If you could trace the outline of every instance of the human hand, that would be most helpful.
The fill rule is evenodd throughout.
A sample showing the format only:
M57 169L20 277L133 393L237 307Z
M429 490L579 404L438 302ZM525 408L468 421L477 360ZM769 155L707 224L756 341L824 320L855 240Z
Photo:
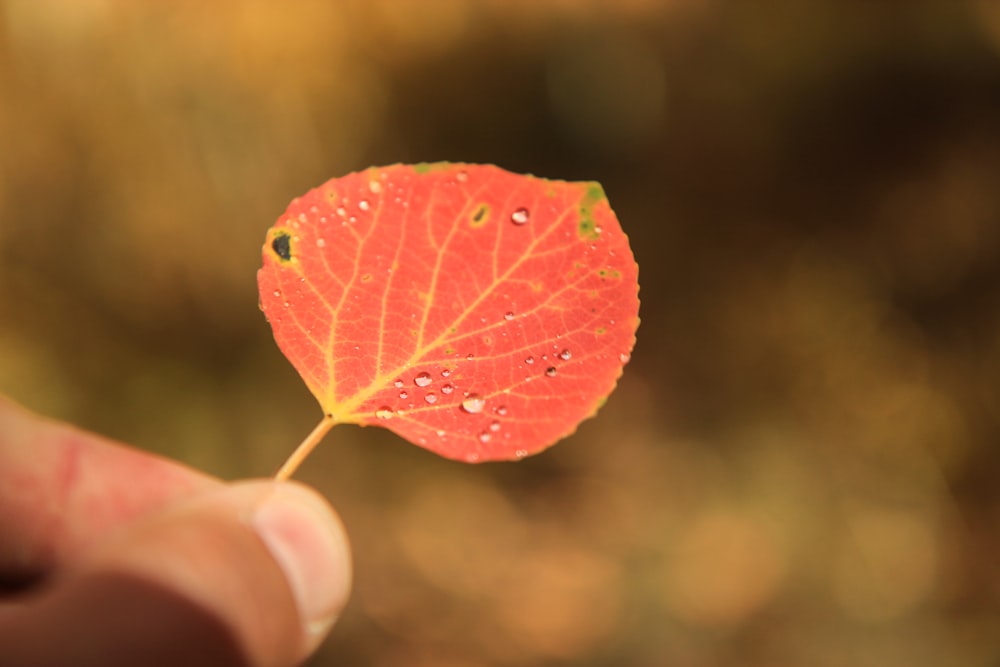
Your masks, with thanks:
M0 664L6 667L229 666L275 667L299 664L318 646L345 604L350 590L351 565L346 538L335 514L318 494L298 484L255 481L228 484L177 464L35 416L0 397Z

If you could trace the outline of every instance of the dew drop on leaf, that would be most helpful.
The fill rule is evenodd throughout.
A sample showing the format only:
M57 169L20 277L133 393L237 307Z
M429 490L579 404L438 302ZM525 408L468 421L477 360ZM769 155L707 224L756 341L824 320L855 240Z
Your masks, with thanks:
M437 395L432 392L428 392L424 397L425 402L434 405L437 401Z
M370 205L368 201L363 199L359 201L358 206L361 211L368 211L370 207Z
M482 443L486 443L490 441L491 439L491 434L487 432L484 431L479 434L478 438Z
M524 362L529 365L533 364L535 360L533 356L529 356L525 358Z
M495 413L500 416L506 416L508 413L508 408L504 405L500 405L502 406L497 406L495 409Z
M423 387L427 387L432 383L432 379L430 373L426 372L421 372L415 376L413 381L416 386Z
M376 418L384 420L392 418L394 414L393 410L389 406L384 406L377 409L375 413Z
M404 390L398 393L400 399L404 399L408 398L408 392Z
M545 375L549 377L555 377L557 374L557 369L554 367L548 367L545 372Z
M446 368L440 371L441 377L446 378L450 376L452 371Z
M564 349L559 353L559 357L564 360L570 360L572 356L571 351L568 349Z
M485 406L485 399L477 394L473 393L467 396L462 402L461 406L464 411L471 414L481 413Z
M492 421L489 426L489 430L493 432L497 432L501 429L501 425L499 421Z
M402 379L397 379L393 381L393 386L398 389L403 387L404 383Z
M507 311L504 315L504 319L507 321L512 321L515 317L513 312Z
M526 208L522 207L513 211L511 215L511 222L517 225L523 225L528 222L530 217L529 212Z
M454 389L453 385L450 384L446 384L442 386L440 390L443 394L447 395L453 393Z

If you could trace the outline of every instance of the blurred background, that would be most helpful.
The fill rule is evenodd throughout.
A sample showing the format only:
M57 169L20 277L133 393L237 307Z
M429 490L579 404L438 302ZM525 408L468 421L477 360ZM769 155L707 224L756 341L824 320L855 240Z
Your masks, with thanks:
M696 0L537 1L375 0L241 3L0 0L0 391L34 409L230 478L270 475L321 416L316 403L277 349L257 304L255 276L264 234L293 197L337 174L392 162L447 160L495 163L514 171L603 182L641 265L642 327L624 378L600 415L553 449L519 463L472 466L442 460L379 429L336 428L298 474L337 505L352 537L358 581L348 610L312 665L504 666L923 665L996 666L1000 659L1000 5L992 1L853 3L825 0L748 3Z

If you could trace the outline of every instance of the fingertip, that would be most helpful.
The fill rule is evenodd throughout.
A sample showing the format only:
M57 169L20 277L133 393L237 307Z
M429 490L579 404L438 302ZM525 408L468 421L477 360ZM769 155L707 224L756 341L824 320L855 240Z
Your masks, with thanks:
M318 641L326 634L347 602L350 590L352 565L347 539L341 521L331 506L314 490L295 482L273 482L263 496L263 500L254 511L251 524L284 573L304 623L307 636Z
M40 655L70 659L39 664L109 665L130 664L202 664L205 656L233 655L235 664L295 665L315 650L347 601L350 589L351 565L347 540L338 517L322 497L300 484L266 480L232 484L174 506L124 530L59 579L22 614L21 631L9 633L18 643L5 648L26 656L43 643ZM195 632L212 624L223 631ZM53 643L53 627L64 634ZM151 659L155 654L171 660L164 663ZM231 664L215 656L213 664ZM3 659L5 647L0 647L0 663Z

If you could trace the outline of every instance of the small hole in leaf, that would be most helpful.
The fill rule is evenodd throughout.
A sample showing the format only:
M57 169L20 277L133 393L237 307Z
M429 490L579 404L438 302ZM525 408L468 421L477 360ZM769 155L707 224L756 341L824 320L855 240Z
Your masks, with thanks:
M279 232L275 236L272 242L271 247L281 260L288 261L291 259L291 254L290 237L287 233Z

